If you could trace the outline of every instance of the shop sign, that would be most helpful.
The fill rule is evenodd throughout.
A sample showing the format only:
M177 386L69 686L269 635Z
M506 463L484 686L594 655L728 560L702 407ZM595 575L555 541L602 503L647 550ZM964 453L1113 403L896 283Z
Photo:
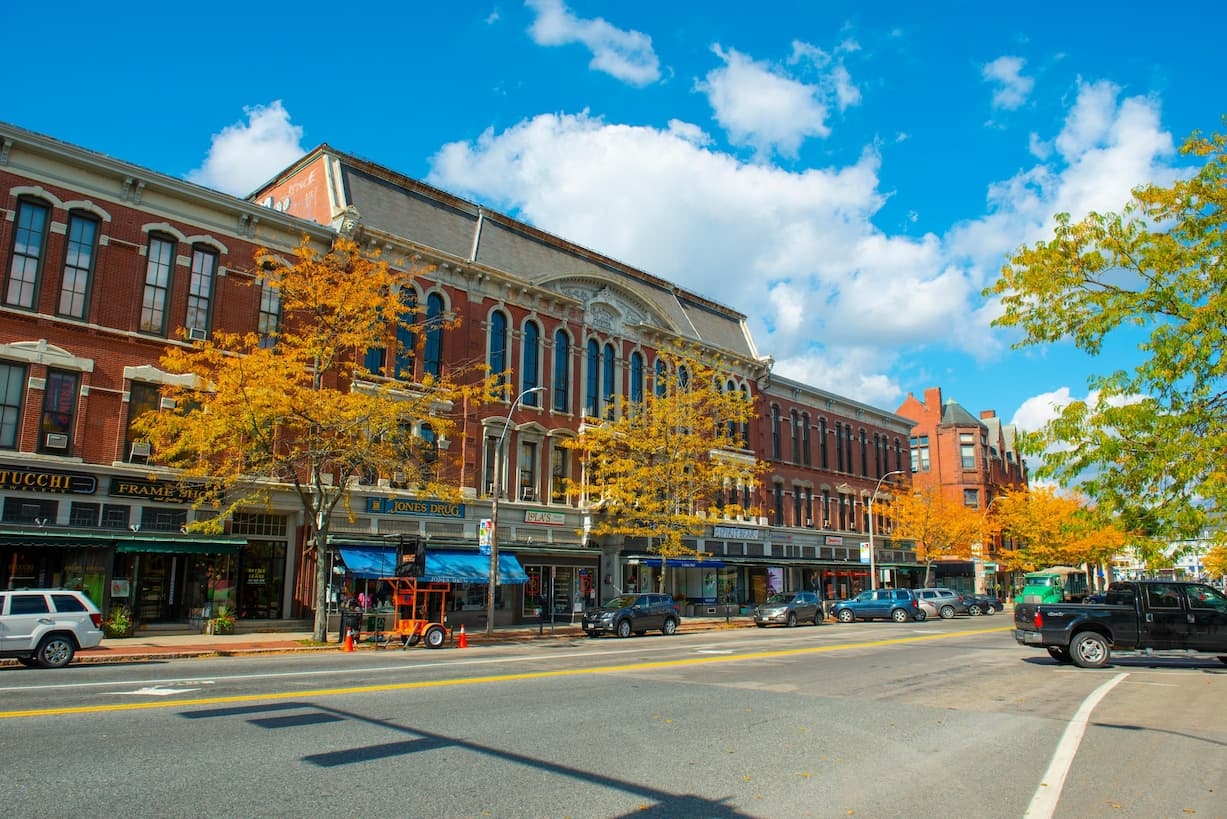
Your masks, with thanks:
M762 534L760 529L726 526L713 526L713 538L719 538L735 540L757 540L761 538Z
M2 465L0 469L0 490L19 490L65 494L93 494L97 489L97 478L88 474Z
M370 513L402 515L444 517L455 518L463 518L465 514L465 504L426 499L367 497L366 502L366 511Z
M824 545L829 546L844 546L843 537L834 536L825 536Z
M266 567L247 567L245 581L247 585L266 585Z
M524 519L525 523L555 526L565 525L566 517L564 513L536 511L530 510L525 512Z
M193 484L182 483L175 481L166 481L121 477L111 477L109 495L120 497L134 497L169 503L194 503L201 499L207 491L205 485L197 483Z

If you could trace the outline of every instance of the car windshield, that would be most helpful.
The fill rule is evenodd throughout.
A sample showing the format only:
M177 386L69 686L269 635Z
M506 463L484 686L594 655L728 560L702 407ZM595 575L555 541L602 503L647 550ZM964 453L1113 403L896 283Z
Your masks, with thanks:
M790 593L776 593L767 598L766 604L786 604L794 600L796 594Z
M621 595L610 600L605 604L604 608L621 608L628 607L634 604L638 595Z

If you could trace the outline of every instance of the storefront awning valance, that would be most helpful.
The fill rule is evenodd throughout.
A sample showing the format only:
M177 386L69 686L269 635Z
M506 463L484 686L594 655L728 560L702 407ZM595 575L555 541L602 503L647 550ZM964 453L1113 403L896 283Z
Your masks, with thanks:
M338 552L349 573L360 579L374 579L395 576L397 561L397 550L393 547L343 545L338 547Z
M701 560L693 558L668 558L666 565L671 568L720 568L725 566L724 562L720 560ZM637 561L640 565L644 565L652 567L660 567L662 564L662 558L641 558Z
M140 553L198 555L237 555L241 546L246 541L218 540L197 538L189 539L177 540L123 540L116 543L116 553Z
M425 574L422 579L433 582L466 583L489 584L490 557L476 552L438 551L427 550ZM504 585L523 584L528 582L527 575L514 555L500 553L498 557L498 583Z
M430 582L489 584L490 557L475 552L427 549L425 570L421 580ZM395 547L375 546L339 545L338 552L348 572L359 579L376 579L382 577L391 577L396 574L397 552ZM516 557L510 554L500 554L498 583L506 585L527 583L528 578Z

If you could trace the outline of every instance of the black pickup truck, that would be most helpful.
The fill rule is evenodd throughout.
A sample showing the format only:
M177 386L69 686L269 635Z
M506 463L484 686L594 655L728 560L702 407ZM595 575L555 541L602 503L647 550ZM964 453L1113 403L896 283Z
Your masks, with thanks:
M1105 602L1093 604L1054 603L1020 603L1015 605L1015 636L1018 644L1045 648L1054 659L1087 668L1103 667L1109 662L1111 651L1176 652L1218 655L1219 660L1227 664L1227 596L1213 587L1199 583L1164 581L1113 582L1108 588Z

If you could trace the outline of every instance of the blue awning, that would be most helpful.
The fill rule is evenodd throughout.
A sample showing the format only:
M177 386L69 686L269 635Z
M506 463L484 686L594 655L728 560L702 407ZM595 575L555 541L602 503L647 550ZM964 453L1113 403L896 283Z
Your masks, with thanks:
M476 552L438 551L428 549L426 553L426 569L422 580L436 582L489 584L490 557ZM527 583L528 578L515 555L500 553L498 557L499 584L506 585Z
M428 549L426 553L426 567L422 580L432 582L489 584L490 557L474 552L435 550ZM393 547L341 545L338 550L348 572L358 578L371 579L396 576L397 550ZM498 583L503 585L524 584L529 580L515 556L508 554L500 554Z
M397 549L393 547L343 545L338 548L341 558L350 574L363 579L374 579L394 576L396 571Z

